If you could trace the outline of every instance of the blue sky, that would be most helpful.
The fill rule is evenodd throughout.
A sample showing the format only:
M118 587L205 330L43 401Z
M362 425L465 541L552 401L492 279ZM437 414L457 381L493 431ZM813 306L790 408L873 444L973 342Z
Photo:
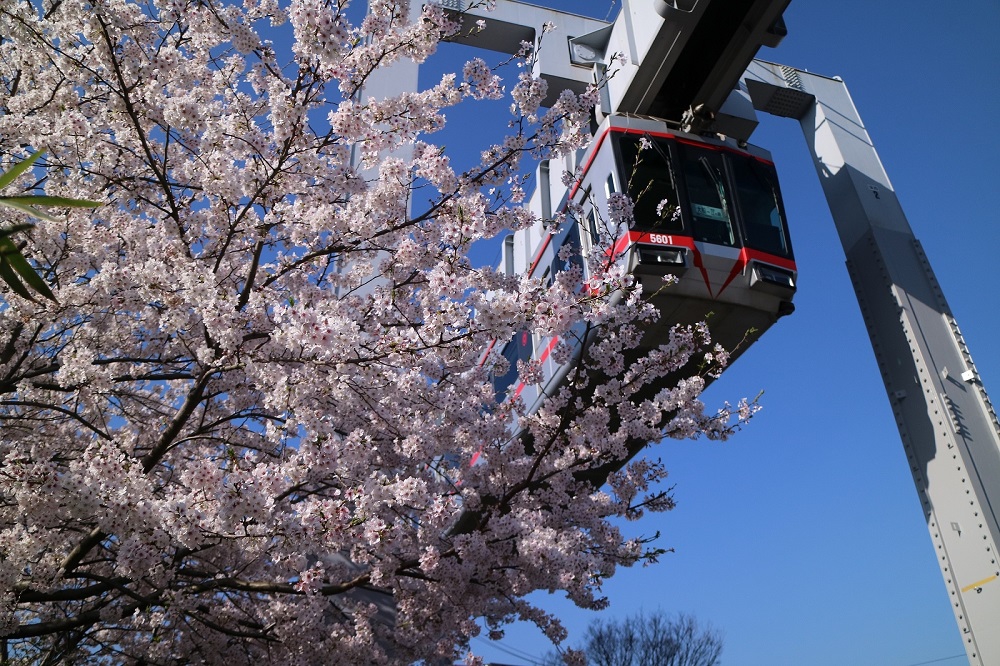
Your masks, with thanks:
M795 314L776 325L708 391L709 405L764 391L762 413L730 443L669 442L652 451L666 462L676 489L677 509L637 525L643 534L661 531L661 545L676 549L655 567L622 571L604 587L613 604L607 614L621 617L639 609L689 612L725 634L723 663L732 665L829 664L964 664L964 650L844 264L842 251L797 122L764 116L752 142L771 150L779 171L800 273ZM1000 5L994 0L967 0L953 7L928 0L840 0L833 2L794 0L784 15L790 34L776 50L763 49L760 57L845 80L918 238L922 241L988 388L1000 399L1000 352L995 339L1000 307L996 254L1000 249L1000 215L997 211L1000 144L995 126L1000 100ZM527 628L514 628L500 646L539 659L549 648L544 638ZM596 614L578 610L558 597L537 597L565 620L577 638ZM608 0L552 1L543 4L601 18L608 16ZM533 663L476 640L472 646L488 659L509 664ZM484 120L480 115L473 134L458 132L456 140L478 147Z

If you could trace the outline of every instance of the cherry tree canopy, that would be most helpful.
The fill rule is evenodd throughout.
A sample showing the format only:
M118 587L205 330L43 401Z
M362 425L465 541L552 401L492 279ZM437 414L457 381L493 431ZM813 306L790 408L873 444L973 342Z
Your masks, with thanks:
M5 660L45 663L369 663L449 660L464 654L482 622L495 633L515 618L536 622L556 643L565 635L558 621L523 600L532 590L561 590L581 606L601 607L600 582L616 570L658 554L648 541L624 538L611 521L671 506L671 498L651 485L666 474L660 464L638 459L625 465L637 442L692 436L726 437L750 409L706 412L698 399L706 375L725 363L701 327L679 329L650 352L629 355L654 312L611 256L594 251L586 290L576 267L550 281L513 277L470 264L469 244L534 222L520 205L522 160L560 156L586 145L593 93L563 94L551 109L539 109L545 86L522 67L506 92L493 70L479 59L425 91L377 101L365 98L361 87L370 73L399 59L425 60L458 25L433 3L410 25L406 0L373 0L368 18L353 26L338 0L6 0L0 4L0 152L7 167L39 149L47 156L15 181L21 191L102 201L96 210L71 210L14 237L56 297L32 301L6 289L0 311L0 629ZM563 336L582 324L596 334L585 348L564 343L555 353L582 360L559 393L530 415L516 398L496 397L490 378L507 363L490 346L520 331ZM451 106L508 95L513 103L509 138L482 148L481 163L459 172L433 138ZM285 49L262 38L273 29L291 34ZM413 158L379 157L400 146L411 146ZM523 381L538 381L536 365L520 366ZM613 223L599 241L613 246Z

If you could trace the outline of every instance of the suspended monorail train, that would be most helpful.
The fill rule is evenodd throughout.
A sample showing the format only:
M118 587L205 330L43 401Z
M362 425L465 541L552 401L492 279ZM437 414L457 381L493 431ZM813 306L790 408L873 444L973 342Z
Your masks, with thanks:
M567 243L580 250L569 261L583 263L580 257L595 250L603 225L608 225L608 200L614 193L627 193L634 203L634 226L603 230L614 240L613 254L642 285L644 293L660 311L660 320L644 332L642 347L655 347L665 341L670 326L707 321L713 339L737 357L780 317L792 313L797 274L775 168L767 151L722 137L689 135L653 118L615 115L603 120L588 150L559 168L579 175L569 188L548 174L557 167L545 162L538 169L538 186L529 204L539 220L553 220L553 212L578 211L553 231L543 222L505 238L501 270L550 280L568 262L558 256ZM525 330L515 335L501 351L511 369L493 379L498 397L512 393L520 396L531 410L561 383L569 368L549 357L558 340ZM537 385L517 384L517 360L542 360L544 381ZM676 277L674 285L662 288L665 275Z

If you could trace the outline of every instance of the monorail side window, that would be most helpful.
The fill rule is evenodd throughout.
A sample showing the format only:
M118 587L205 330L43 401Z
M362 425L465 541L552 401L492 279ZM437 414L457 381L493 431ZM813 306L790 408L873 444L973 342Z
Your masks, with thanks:
M633 229L640 231L667 233L682 233L683 223L679 211L679 201L674 176L670 162L671 142L654 137L641 137L632 133L619 136L619 172L628 194L633 201L635 223Z
M518 361L527 361L532 358L533 350L533 338L530 331L524 330L515 334L511 341L502 349L502 356L508 361L508 368L506 374L493 377L493 384L497 401L499 402L505 399L508 390L515 382L518 376Z
M584 247L585 255L589 255L591 249L600 241L600 232L598 228L597 215L594 208L590 207L587 212L586 217L586 231L581 233L581 236L585 241Z
M579 266L581 279L584 273L583 245L580 226L573 217L567 216L564 230L554 242L555 254L551 267L551 274L554 280L556 273L574 266ZM566 258L562 258L562 248L568 248Z
M744 159L732 159L733 171L744 228L746 246L782 257L791 257L791 249L788 241L787 226L784 218L777 178L773 166L748 157Z
M683 145L682 162L695 240L733 247L738 245L733 223L732 200L726 180L721 154L687 145Z

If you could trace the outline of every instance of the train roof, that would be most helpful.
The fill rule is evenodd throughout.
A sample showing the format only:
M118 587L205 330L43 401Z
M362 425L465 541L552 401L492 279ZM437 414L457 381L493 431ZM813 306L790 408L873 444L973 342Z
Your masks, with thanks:
M677 123L654 117L632 114L614 114L604 118L595 134L596 139L602 137L610 130L633 132L644 132L660 134L668 134L688 141L726 148L736 151L743 152L768 161L773 161L770 152L758 146L739 142L735 139L714 133L701 135L684 132L679 128Z

